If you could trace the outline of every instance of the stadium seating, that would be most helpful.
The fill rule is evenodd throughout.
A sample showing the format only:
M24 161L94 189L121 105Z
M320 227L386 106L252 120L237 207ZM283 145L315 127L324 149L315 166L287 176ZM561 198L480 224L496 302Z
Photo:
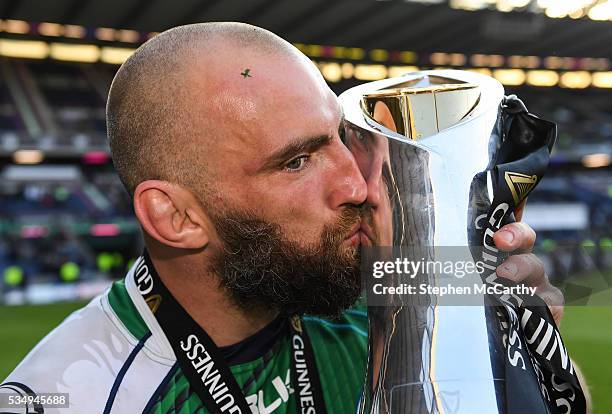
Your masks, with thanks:
M0 207L0 272L3 288L7 292L42 283L68 284L88 280L111 279L122 275L126 267L140 252L142 241L129 198L112 168L105 133L105 98L117 66L111 65L6 59L0 64L5 82L0 84ZM586 211L585 222L572 228L538 228L538 253L543 257L551 277L561 281L569 274L595 267L612 268L612 233L607 224L612 222L612 191L610 170L586 169L578 162L585 153L612 151L612 114L606 93L593 90L571 91L554 88L507 88L507 93L516 93L525 101L531 111L558 124L559 138L548 176L530 198L529 204L555 206L576 205ZM45 153L45 161L26 174L11 169L20 166L10 157L18 149L38 149ZM337 83L330 85L337 93L341 92ZM341 87L353 86L344 81ZM561 223L565 217L556 217Z

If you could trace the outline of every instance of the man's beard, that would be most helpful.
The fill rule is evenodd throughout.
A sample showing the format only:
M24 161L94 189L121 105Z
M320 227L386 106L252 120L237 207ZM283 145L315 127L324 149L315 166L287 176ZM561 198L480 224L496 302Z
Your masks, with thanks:
M351 230L359 222L360 210L356 207L346 207L336 223L324 227L320 240L316 245L305 247L301 244L287 239L278 224L272 223L242 212L233 212L214 218L215 226L224 244L224 250L213 261L213 270L221 278L221 283L230 298L237 306L246 311L272 310L284 315L301 315L307 313L334 317L354 304L361 294L358 247L348 246L344 243Z

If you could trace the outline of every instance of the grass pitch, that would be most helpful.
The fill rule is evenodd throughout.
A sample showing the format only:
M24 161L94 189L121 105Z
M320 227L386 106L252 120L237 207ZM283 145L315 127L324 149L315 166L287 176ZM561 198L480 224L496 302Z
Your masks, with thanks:
M561 326L561 331L572 358L580 367L586 377L593 400L595 414L612 413L612 289L609 296L609 306L567 306ZM81 307L84 303L61 303L52 305L32 306L0 307L0 379L4 379L35 344L47 333L73 311Z

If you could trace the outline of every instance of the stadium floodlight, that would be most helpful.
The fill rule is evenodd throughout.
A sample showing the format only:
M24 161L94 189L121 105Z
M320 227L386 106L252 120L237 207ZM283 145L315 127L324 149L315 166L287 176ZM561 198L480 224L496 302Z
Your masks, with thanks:
M592 85L599 88L612 88L612 71L607 71L609 72L597 72L593 73L592 78Z
M404 63L416 63L418 59L418 56L416 52L410 51L401 51L399 57L400 57L400 61Z
M354 74L354 65L351 63L346 62L341 65L341 69L343 78L348 79L352 78Z
M608 20L612 19L612 4L607 0L566 0L562 1L554 0L538 0L538 5L543 8L546 15L552 18L561 18L568 17L576 19L586 16L593 20Z
M115 29L109 28L97 28L94 33L96 38L100 40L109 41L115 41L116 39L116 33Z
M446 0L412 0L412 2L424 4L440 4L444 2Z
M306 54L311 57L321 57L323 54L324 50L324 46L320 45L313 44L311 45L304 45L305 49L305 54Z
M13 153L13 159L15 163L20 164L37 164L41 162L44 158L44 153L39 150L19 150Z
M605 58L582 58L580 61L582 65L582 69L586 70L601 71L606 71L609 66L609 59Z
M321 72L324 78L329 82L334 82L332 83L339 82L342 78L342 71L339 63L333 62L320 62L318 65Z
M30 31L30 26L27 22L20 20L16 20L8 19L3 22L3 30L8 33L19 34L26 34Z
M549 70L532 70L527 72L526 79L527 84L534 86L547 87L556 85L559 81L559 76L557 72Z
M592 77L590 73L586 71L570 71L562 74L559 81L559 86L564 88L579 89L586 88L590 85L592 81Z
M473 11L485 8L495 4L495 0L450 0L449 5L453 8L466 10Z
M135 51L135 49L129 48L105 47L101 48L100 60L105 63L114 64L121 64L127 60Z
M390 66L388 69L388 77L392 78L402 76L407 73L412 72L418 71L420 69L416 66Z
M544 66L549 69L572 69L574 66L574 59L569 57L549 56L544 59Z
M541 59L537 56L530 56L512 55L507 58L508 66L515 68L523 68L534 69L540 67L541 63Z
M389 53L387 50L383 49L371 49L369 53L370 58L374 61L379 62L383 62L388 60L389 58Z
M492 67L499 67L503 66L505 59L502 55L498 55L473 54L470 59L473 66Z
M340 46L333 46L332 49L332 57L339 59L343 59L346 53L347 48Z
M602 153L597 153L593 154L585 155L582 159L582 163L585 167L590 168L595 168L606 167L610 165L612 161L610 154Z
M527 6L532 1L530 0L507 0L505 1L509 4L508 5L514 8L521 8Z
M596 20L612 20L612 2L608 1L604 1L590 9L588 13L589 18Z
M4 39L0 39L0 55L3 56L16 58L43 59L47 58L49 54L49 47L47 43L40 41L22 40Z
M541 58L537 56L525 56L523 62L524 66L528 68L536 68L540 66L541 64Z
M526 79L526 75L524 71L520 69L499 69L494 71L493 72L493 76L504 85L511 86L516 86L524 84Z
M522 8L526 6L530 3L530 0L498 0L497 3L497 9L500 11L504 12L508 12L513 11L513 10L518 8L518 9Z
M38 25L38 31L42 36L57 37L62 36L64 32L64 28L61 24L44 22Z
M123 29L116 32L117 36L117 40L121 41L122 42L135 43L139 41L140 41L140 33L135 30L131 30Z
M71 38L84 38L86 34L86 30L83 26L77 25L65 25L64 28L64 36Z
M100 57L100 48L94 45L80 44L52 43L50 47L50 55L53 59L66 61L83 62L89 63L98 61Z
M465 54L459 53L449 53L438 52L430 54L430 62L435 65L442 65L463 66L466 64L467 58Z
M461 53L451 53L450 56L450 64L454 66L464 66L466 63L467 59L466 55L465 55Z
M504 56L498 55L488 55L489 62L489 66L494 67L500 67L504 65L505 60Z
M354 77L359 80L379 80L385 78L387 75L387 67L383 65L355 65Z
M361 48L351 47L353 48L348 48L348 52L347 57L353 60L360 60L364 58L365 54L365 50Z
M608 0L450 0L448 5L452 8L470 11L475 11L485 9L494 9L501 12L509 12L517 10L523 10L531 12L543 12L548 18L564 18L569 17L574 19L578 19L587 16L593 20L612 20L612 2ZM414 2L417 0L409 0Z
M554 0L538 0L538 5L543 8L547 16L553 18L561 18L572 15L577 16L584 9L592 6L598 1L594 0L566 0L562 1Z
M430 62L434 64L435 65L442 65L446 64L448 60L447 57L447 53L441 52L435 52L430 55Z

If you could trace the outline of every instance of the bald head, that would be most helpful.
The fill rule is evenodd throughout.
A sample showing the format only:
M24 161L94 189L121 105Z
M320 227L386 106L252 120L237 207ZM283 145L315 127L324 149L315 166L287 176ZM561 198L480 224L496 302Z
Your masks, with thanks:
M141 181L154 179L172 182L200 192L206 189L214 174L208 167L209 147L225 133L224 123L237 116L249 115L228 106L227 92L253 87L245 84L267 68L251 68L241 62L255 59L280 68L288 63L314 68L310 61L290 44L269 31L243 23L203 23L177 27L162 33L145 43L121 66L111 85L106 112L108 134L114 165L130 195Z

